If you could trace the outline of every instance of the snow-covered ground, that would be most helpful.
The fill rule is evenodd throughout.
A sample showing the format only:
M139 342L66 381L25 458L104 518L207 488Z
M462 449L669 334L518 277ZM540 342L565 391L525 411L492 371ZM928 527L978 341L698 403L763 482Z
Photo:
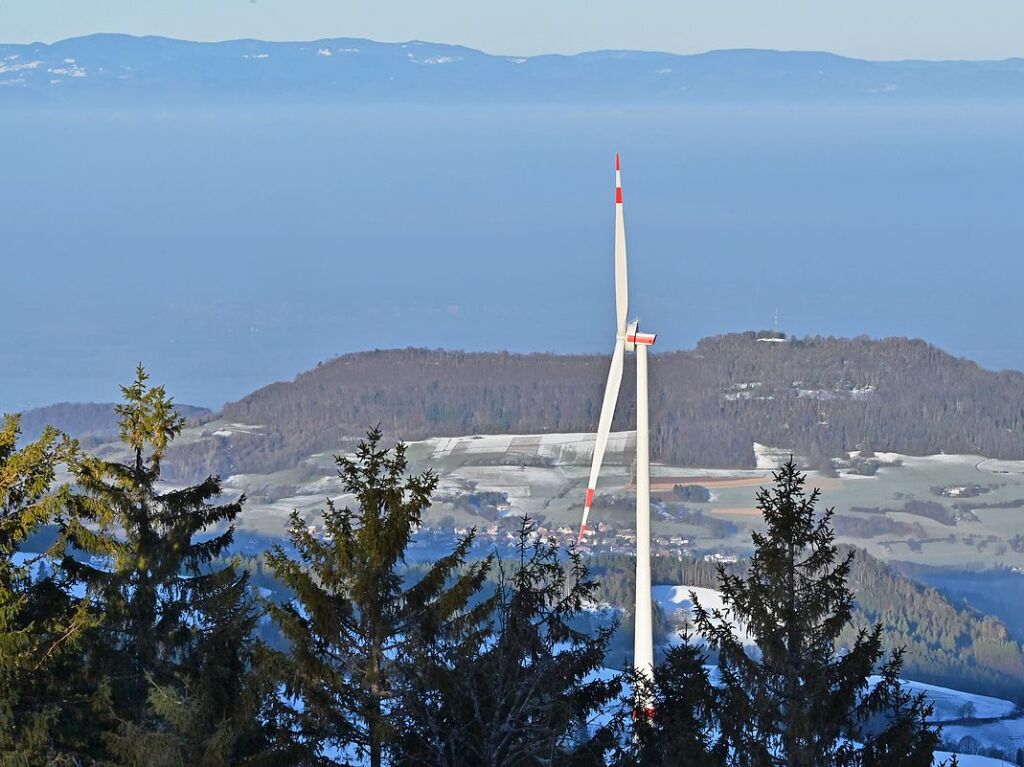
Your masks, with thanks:
M1017 706L1011 701L961 691L913 681L905 680L906 686L914 693L924 693L928 700L934 706L934 713L931 720L935 722L955 721L967 718L980 719L997 719L1013 715ZM871 677L869 682L873 685L878 681L879 677Z
M944 742L955 747L968 748L972 742L981 747L996 748L1008 753L1014 753L1019 748L1024 747L1024 718L1019 717L976 724L948 724L943 726L942 737Z
M958 764L962 767L1015 767L1014 763L1007 761L989 757L974 755L957 754ZM935 752L933 765L941 765L954 755L950 752Z
M550 459L557 464L589 464L592 458L596 437L594 433L558 433L531 435L476 435L446 438L434 438L422 441L433 446L432 459L437 460L454 455L463 455L506 453L534 455ZM611 432L606 449L609 454L623 453L635 450L635 431Z
M753 447L756 468L762 470L774 470L778 468L791 458L792 451L788 449L774 447L754 442ZM801 456L795 456L799 461Z
M693 610L694 606L691 596L691 591L703 608L710 613L717 609L724 610L724 604L721 593L717 590L683 585L674 586L668 585L652 587L652 597L673 625L679 626L679 630L672 636L677 639L683 630L689 629L692 634ZM734 624L734 634L746 645L752 645L753 641L743 627Z

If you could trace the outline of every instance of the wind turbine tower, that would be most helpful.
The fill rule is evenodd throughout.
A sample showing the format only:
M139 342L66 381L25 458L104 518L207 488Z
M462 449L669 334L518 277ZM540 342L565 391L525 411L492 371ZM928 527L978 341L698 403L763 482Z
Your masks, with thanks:
M634 655L634 669L653 681L653 647L650 560L650 485L648 395L648 347L655 343L656 334L639 332L637 320L627 324L628 296L627 254L624 221L620 157L616 154L616 185L614 253L616 308L616 337L599 422L578 542L583 540L609 435L622 378L625 352L636 353L637 388L636 393L637 428L636 433L636 589Z

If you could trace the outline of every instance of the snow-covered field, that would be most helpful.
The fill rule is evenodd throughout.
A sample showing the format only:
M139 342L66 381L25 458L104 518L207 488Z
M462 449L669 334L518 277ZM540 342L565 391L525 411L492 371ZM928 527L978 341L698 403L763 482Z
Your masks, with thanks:
M1016 705L1010 701L912 681L906 681L907 687L914 693L924 693L928 700L934 706L934 713L931 720L937 722L955 721L967 718L978 719L997 719L1012 715L1016 709ZM877 683L879 677L871 677L871 684Z
M694 587L683 585L662 585L652 587L652 597L672 624L680 627L673 638L678 639L682 631L690 629L692 634L693 610L694 606L691 595L695 596L702 607L711 614L715 609L724 610L724 604L721 593L714 589ZM753 645L752 639L743 627L733 624L734 634L746 645Z
M958 764L962 767L1015 767L1013 763L1003 760L989 757L974 755L957 754ZM935 752L934 765L940 765L949 760L954 755L950 752Z
M944 742L967 749L972 742L982 747L998 748L1008 753L1013 753L1019 748L1024 748L1024 718L1020 717L976 724L949 724L943 726L942 735Z
M872 458L878 469L868 477L844 467L837 477L810 471L807 485L822 488L822 505L835 507L837 518L852 521L841 540L859 545L878 558L926 564L1024 568L1024 552L1011 545L1024 519L1024 509L1015 503L1024 497L1024 461L999 461L971 455L910 456L877 450ZM552 528L578 526L596 436L591 433L549 433L528 435L491 434L428 438L408 443L408 455L412 471L434 470L439 477L438 497L424 521L427 525L444 520L459 526L478 526L493 522L452 499L479 492L506 493L507 502L501 516L530 514ZM757 468L715 468L653 464L654 496L662 503L676 503L673 484L703 484L710 492L709 502L687 501L688 511L701 513L706 523L694 518L655 513L651 528L656 537L686 539L700 552L743 553L750 550L750 533L762 525L755 498L759 486L771 484L771 471L789 457L789 451L766 444L751 444ZM344 449L312 454L289 469L263 474L234 474L225 481L226 489L249 497L239 527L265 535L283 535L290 510L297 509L305 518L314 519L326 498L340 493L333 456ZM634 492L630 470L635 458L635 431L611 433L597 494L627 496ZM262 434L262 426L218 420L186 429L178 439L182 443ZM904 511L907 500L936 502L952 512L955 506L970 511L952 526L947 521ZM635 523L628 503L592 511L592 520L627 532ZM968 499L937 494L934 488L981 487L976 510ZM102 456L121 456L114 444L96 448ZM911 527L907 529L881 524L882 517Z
M558 464L588 464L592 458L596 436L592 433L561 433L557 434L522 435L476 435L464 437L425 439L425 443L433 446L432 458L437 460L456 455L493 454L497 453L536 456L547 458ZM623 453L635 450L635 431L610 433L607 448L609 454Z

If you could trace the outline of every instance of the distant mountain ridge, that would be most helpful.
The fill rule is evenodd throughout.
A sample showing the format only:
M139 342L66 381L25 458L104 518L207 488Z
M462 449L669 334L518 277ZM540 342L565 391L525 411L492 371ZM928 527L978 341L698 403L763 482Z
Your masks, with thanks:
M1011 459L1024 459L1024 371L986 371L971 361L955 358L920 340L812 337L767 344L763 333L747 332L702 339L693 350L655 354L651 363L652 452L654 459L685 466L753 467L755 441L807 455L816 467L856 449L889 450L907 454L964 453ZM261 426L260 431L231 437L231 472L262 472L282 468L311 453L334 449L379 422L390 438L415 439L485 433L592 432L596 427L608 364L608 356L488 353L408 349L348 354L326 362L290 381L271 384L223 408L224 420ZM626 369L614 429L633 429L635 376Z
M687 55L637 51L596 51L573 55L499 56L462 46L419 41L384 43L358 38L334 38L303 42L244 40L204 43L157 37L99 34L47 44L0 44L0 103L48 104L55 103L157 102L259 101L266 98L336 104L410 102L710 103L736 101L862 101L888 103L894 100L940 99L986 99L1024 101L1024 57L995 61L866 61L825 53L738 49Z

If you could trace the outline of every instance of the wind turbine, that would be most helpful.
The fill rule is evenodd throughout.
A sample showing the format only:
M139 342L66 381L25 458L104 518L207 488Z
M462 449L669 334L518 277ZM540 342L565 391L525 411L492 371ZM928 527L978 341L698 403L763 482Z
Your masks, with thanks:
M602 405L578 542L582 542L608 440L622 377L625 352L635 352L637 377L636 404L637 419L636 442L636 589L634 655L634 670L653 681L653 648L650 561L650 487L647 348L655 343L656 335L639 332L637 320L627 324L628 298L627 262L620 157L616 154L615 248L616 338Z

